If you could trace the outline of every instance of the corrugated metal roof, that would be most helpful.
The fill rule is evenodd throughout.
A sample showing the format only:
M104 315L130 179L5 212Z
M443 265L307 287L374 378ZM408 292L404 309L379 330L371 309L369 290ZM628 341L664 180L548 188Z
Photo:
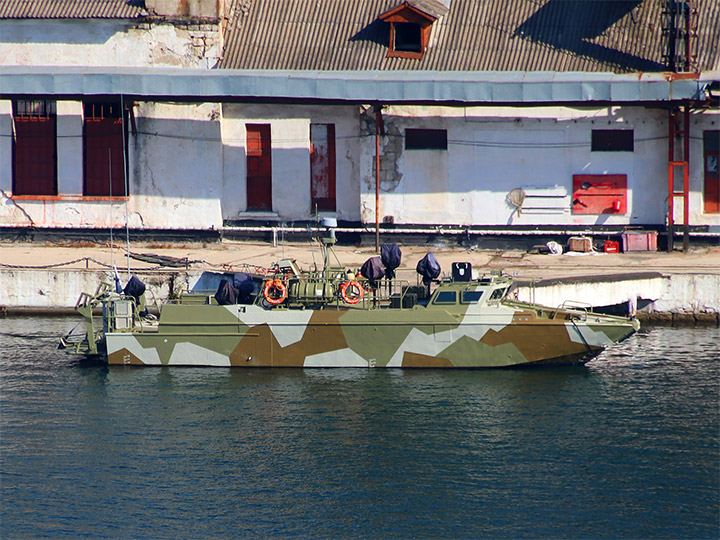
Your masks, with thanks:
M92 95L124 95L134 99L150 99L186 101L242 101L248 98L327 100L360 103L463 103L467 104L498 103L514 104L610 102L614 103L657 102L705 98L704 92L710 82L720 80L720 71L689 77L665 73L639 74L531 72L343 71L258 71L161 68L112 68L0 66L0 96L42 95L62 97Z
M130 19L139 17L144 15L144 1L134 0L0 0L0 19L87 19L91 18L108 19Z
M386 57L390 26L376 18L399 4L400 0L229 0L230 11L224 56L220 68L245 69L335 70L482 70L636 72L663 71L665 49L661 17L664 0L453 0L446 15L433 24L429 49L421 60ZM699 71L720 69L720 0L696 0L698 37L695 46Z

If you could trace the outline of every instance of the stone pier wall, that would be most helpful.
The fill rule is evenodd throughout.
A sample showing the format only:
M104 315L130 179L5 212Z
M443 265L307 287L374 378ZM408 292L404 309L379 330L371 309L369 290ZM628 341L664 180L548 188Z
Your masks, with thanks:
M511 294L519 300L532 302L556 308L564 303L581 306L594 307L636 303L638 307L638 318L646 324L683 325L720 325L720 275L643 273L634 275L614 275L547 280L532 282L518 282ZM108 281L113 278L108 270L76 270L0 269L0 313L71 311L82 293L93 293L102 280ZM149 305L160 305L164 300L193 286L201 275L202 271L155 271L148 270L135 272L147 287L146 297ZM121 269L123 279L127 279Z

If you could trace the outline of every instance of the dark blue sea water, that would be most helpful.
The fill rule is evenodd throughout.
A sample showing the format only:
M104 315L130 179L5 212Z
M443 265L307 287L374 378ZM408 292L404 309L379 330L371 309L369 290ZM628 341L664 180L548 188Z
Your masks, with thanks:
M720 332L716 329L655 329L639 334L603 353L586 367L490 371L378 370L243 370L183 368L111 368L81 363L56 350L56 338L75 324L67 319L11 318L0 320L0 536L4 539L63 538L141 538L164 539L237 538L694 538L718 538L720 485Z

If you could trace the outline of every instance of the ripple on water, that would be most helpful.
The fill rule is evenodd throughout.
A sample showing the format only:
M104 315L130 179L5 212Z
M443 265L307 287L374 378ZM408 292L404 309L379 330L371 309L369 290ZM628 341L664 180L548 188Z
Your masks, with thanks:
M64 319L3 319L2 324L0 422L2 538L197 538L201 537L410 538L528 537L533 538L709 538L718 535L718 365L718 329L652 329L607 350L586 367L485 371L153 369L119 368L77 362L55 349L57 336L73 325Z

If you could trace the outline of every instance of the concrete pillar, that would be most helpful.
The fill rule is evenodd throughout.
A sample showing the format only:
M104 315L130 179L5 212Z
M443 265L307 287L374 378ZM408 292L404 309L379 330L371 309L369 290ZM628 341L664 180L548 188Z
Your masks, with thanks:
M83 191L83 106L82 102L72 101L58 101L56 106L57 116L57 145L58 195L82 195Z

